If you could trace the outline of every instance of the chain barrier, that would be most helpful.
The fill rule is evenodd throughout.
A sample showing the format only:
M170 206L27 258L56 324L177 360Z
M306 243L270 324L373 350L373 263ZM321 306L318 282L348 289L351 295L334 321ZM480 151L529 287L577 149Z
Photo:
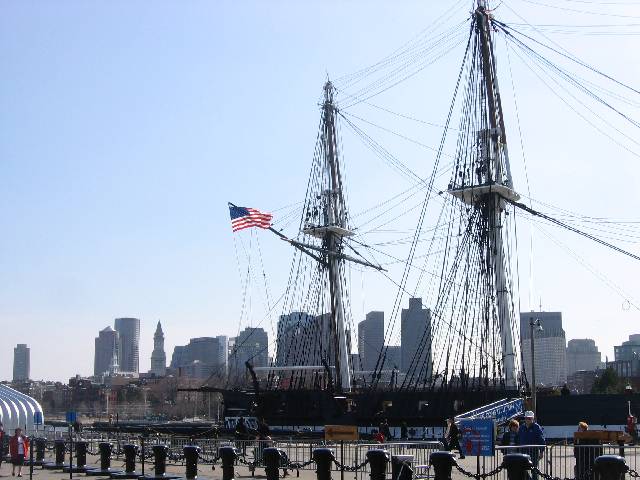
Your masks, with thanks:
M354 466L349 466L341 464L338 460L334 459L333 462L340 470L344 470L348 472L355 472L359 470L368 464L368 460L366 460L359 464Z
M293 462L289 461L285 466L290 469L293 470L299 470L313 463L315 461L313 460L309 460L309 461L301 463Z
M198 457L202 462L203 463L214 465L219 461L221 457L219 456L208 457L205 455L199 452Z
M635 478L640 478L640 474L635 470L631 469L630 468L628 472L630 476L630 477Z
M476 474L467 471L463 468L457 464L455 464L456 469L461 473L466 476L470 478L474 478L478 480L483 480L489 477L496 475L505 468L501 465L492 471L480 474Z

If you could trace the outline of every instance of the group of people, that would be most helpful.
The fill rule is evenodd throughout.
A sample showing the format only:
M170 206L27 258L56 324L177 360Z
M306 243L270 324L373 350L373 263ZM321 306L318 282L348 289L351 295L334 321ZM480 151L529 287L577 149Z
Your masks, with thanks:
M12 466L12 476L16 476L16 468L17 470L17 476L22 478L22 468L29 451L29 438L23 434L21 428L16 428L13 436L10 436L8 443ZM1 467L5 452L5 432L2 424L0 422L0 467Z

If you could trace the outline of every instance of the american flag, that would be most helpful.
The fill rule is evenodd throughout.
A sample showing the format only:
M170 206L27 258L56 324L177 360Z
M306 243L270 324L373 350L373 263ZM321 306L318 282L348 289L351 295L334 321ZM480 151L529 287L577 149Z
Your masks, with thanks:
M231 220L232 230L234 232L251 227L257 227L266 229L271 227L272 214L268 213L264 213L252 208L240 207L229 203L229 207Z

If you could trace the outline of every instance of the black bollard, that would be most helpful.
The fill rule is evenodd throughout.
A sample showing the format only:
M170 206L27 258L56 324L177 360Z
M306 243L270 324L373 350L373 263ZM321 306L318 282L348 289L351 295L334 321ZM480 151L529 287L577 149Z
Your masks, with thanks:
M282 456L282 451L276 448L270 447L264 449L263 454L263 460L265 468L265 472L267 480L279 480L279 469L281 464Z
M55 464L60 466L60 467L64 466L66 449L65 451L65 441L60 439L61 440L55 440L54 444L55 458Z
M312 457L316 464L316 468L317 480L331 480L331 468L335 458L333 451L327 448L317 448L313 450Z
M412 462L414 458L413 455L394 455L391 457L392 479L395 480L413 480L413 473Z
M100 467L96 468L86 469L86 476L109 476L116 473L120 473L122 471L114 471L111 467L111 457L113 449L113 444L106 442L101 442L98 446L99 451L100 455Z
M74 465L67 465L63 468L63 472L68 473L71 471L73 473L82 473L86 471L87 467L86 463L87 447L87 441L78 441L74 443L75 448L76 464Z
M44 462L41 466L45 469L53 470L58 469L64 469L65 451L66 447L65 445L65 441L61 439L54 440L54 448L55 462Z
M529 455L518 453L514 453L505 455L502 462L502 467L507 470L507 475L509 480L529 480L529 471L533 468L533 463Z
M123 450L125 458L125 472L115 472L111 474L111 478L118 479L137 479L142 475L135 470L136 466L136 458L139 452L139 446L132 444L126 444L123 446Z
M159 480L164 479L168 480L181 478L179 475L168 474L166 471L166 465L169 448L165 445L154 445L152 449L154 457L154 473L139 477L139 478L144 479Z
M366 457L369 463L370 467L370 480L385 480L387 466L390 460L389 454L386 450L380 449L373 449L366 452Z
M601 480L620 480L624 478L624 474L628 472L629 469L624 458L616 455L602 455L595 459L593 467L593 470L601 476Z
M34 439L35 444L36 456L36 460L35 458L36 465L40 465L44 462L46 446L46 439L41 437Z
M430 454L429 465L433 467L435 480L451 480L452 467L457 464L454 454L446 451L437 451Z
M186 467L185 476L188 480L194 480L198 478L198 460L200 452L200 447L193 445L188 445L183 447L183 451L185 459L185 463Z
M222 480L234 480L235 474L234 469L234 465L236 460L238 456L236 449L232 446L225 446L219 448L218 454L221 459L222 467L222 474L223 472Z
M125 444L123 447L125 458L125 473L130 473L135 471L136 465L136 458L138 454L138 446L133 444Z

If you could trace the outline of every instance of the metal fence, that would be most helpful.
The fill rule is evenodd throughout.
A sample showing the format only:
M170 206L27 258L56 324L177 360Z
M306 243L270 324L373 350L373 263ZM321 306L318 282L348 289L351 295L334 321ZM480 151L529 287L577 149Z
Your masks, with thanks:
M503 446L496 447L496 454L492 457L484 457L480 462L480 473L492 471L501 464L504 456L509 453L525 453L531 456L534 463L543 474L554 477L583 479L587 477L595 459L601 455L619 455L624 457L630 469L637 471L640 466L640 446L632 446L628 445L622 446L612 444L598 445L574 445L561 443L543 446ZM497 476L501 479L506 479L506 472L502 471Z

